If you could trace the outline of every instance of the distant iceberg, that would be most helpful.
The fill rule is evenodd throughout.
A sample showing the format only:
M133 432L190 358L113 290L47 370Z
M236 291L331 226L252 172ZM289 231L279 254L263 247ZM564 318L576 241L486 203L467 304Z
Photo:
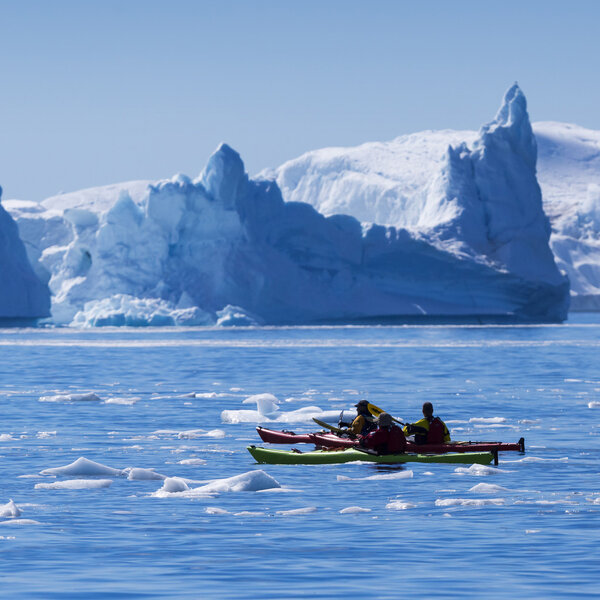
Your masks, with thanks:
M508 91L496 119L482 129L470 148L463 144L448 148L437 172L432 175L426 191L403 200L402 210L397 210L390 194L388 204L402 222L395 227L362 222L346 214L322 214L308 203L293 201L293 184L317 202L319 185L330 186L336 178L346 181L341 189L351 192L352 161L335 159L327 174L312 169L310 159L283 166L275 175L292 201L284 202L277 181L248 178L240 156L224 143L215 151L201 175L193 180L183 175L155 183L134 182L61 195L41 202L9 205L38 274L48 280L52 296L52 320L76 326L182 324L248 325L482 319L517 321L560 321L566 318L569 298L567 278L559 273L548 245L550 227L543 208L535 171L536 147L522 93L516 85ZM377 173L365 172L363 182L377 179ZM353 198L360 200L360 185Z

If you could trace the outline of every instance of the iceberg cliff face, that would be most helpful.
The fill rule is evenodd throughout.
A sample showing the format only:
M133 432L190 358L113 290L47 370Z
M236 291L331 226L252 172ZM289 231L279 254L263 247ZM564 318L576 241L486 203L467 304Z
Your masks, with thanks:
M418 235L422 232L433 243L438 244L446 232L445 243L465 252L485 251L486 229L473 220L461 220L460 231L453 234L451 226L463 209L454 198L472 197L476 189L473 178L469 176L472 160L471 154L477 140L481 143L481 132L444 130L422 132L400 137L389 142L374 142L351 148L328 148L310 152L275 169L263 171L259 176L277 181L286 200L308 202L327 215L345 212L361 220L407 228ZM538 153L537 176L542 192L543 208L550 222L552 231L549 244L559 270L568 274L571 288L571 310L600 310L600 132L565 123L541 122L532 124ZM515 141L523 138L523 132L528 134L521 103L514 88L489 128L497 133L499 123L511 122ZM528 240L528 227L495 258L508 261L510 254L518 258L510 264L520 266L518 244L530 245L536 239L535 255L546 251L544 227L541 220L533 219L536 229ZM515 154L525 156L524 165L531 161L535 147L527 142ZM524 208L518 204L510 209L515 224L524 222L515 211ZM550 262L545 259L532 262L538 269L541 263L550 265L550 279L554 270ZM520 122L526 126L522 133L515 125ZM531 198L538 197L530 182ZM514 154L507 141L508 154ZM521 252L530 255L526 246ZM495 226L493 234L500 234Z
M41 267L50 274L49 284L53 294L52 318L57 322L79 325L164 324L255 323L285 324L419 318L480 317L556 321L566 317L567 283L561 278L554 282L512 271L496 257L477 254L475 225L483 213L468 206L475 198L448 200L445 186L437 182L442 195L431 201L444 206L445 220L439 218L430 236L404 228L362 224L348 215L323 216L307 203L284 202L276 182L249 180L239 155L226 145L220 146L196 181L183 176L145 186L144 192L127 184L46 199L41 206L14 209L32 256L39 256ZM463 190L476 184L473 165L479 154L461 156L461 149L444 177ZM459 233L472 223L473 239L460 240ZM35 231L44 235L26 236ZM447 234L454 227L456 235Z
M50 316L50 298L47 286L36 276L29 262L24 245L20 238L16 223L0 204L0 320L29 320ZM0 187L0 199L3 192Z

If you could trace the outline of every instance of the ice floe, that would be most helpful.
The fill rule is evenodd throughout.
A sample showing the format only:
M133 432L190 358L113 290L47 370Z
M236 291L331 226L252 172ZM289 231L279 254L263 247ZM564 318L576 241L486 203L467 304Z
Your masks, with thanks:
M155 472L154 469L138 468L134 468L128 467L122 471L127 474L127 480L165 480L167 476Z
M339 511L340 514L355 514L362 513L371 512L371 508L365 508L357 506L349 506Z
M81 394L61 394L49 396L41 396L39 399L40 402L79 402L96 401L100 401L100 397L94 393L83 393Z
M104 404L126 405L129 406L133 405L139 401L142 397L111 397L104 400Z
M58 489L65 490L100 489L110 487L112 480L108 479L73 479L71 480L56 481L51 483L38 483L34 485L35 489L56 490Z
M462 506L469 507L478 507L492 505L498 506L506 504L504 498L475 499L455 498L449 498L447 499L437 499L435 502L435 506L440 507Z
M215 438L218 439L226 437L226 433L221 429L215 429L207 431L203 429L194 429L196 430L191 430L179 432L176 436L180 439L195 439L205 437Z
M413 470L408 470L406 471L398 471L391 473L380 473L365 477L358 478L354 478L342 475L337 475L337 481L355 481L378 480L391 480L406 479L413 478Z
M291 516L304 515L313 513L317 511L317 507L311 506L313 507L308 507L295 509L287 510L276 511L276 514L282 516Z
M470 492L489 494L495 494L499 492L511 491L506 488L495 484L480 483L467 490Z
M210 515L221 515L230 514L230 512L224 509L217 507L206 507L205 512L206 513Z
M0 434L0 442L12 441L15 439L11 434L3 433L5 434Z
M207 461L203 459L199 458L190 458L188 459L184 459L180 460L177 464L186 465L202 465L206 464Z
M588 403L588 408L600 408L600 402L598 401L592 401Z
M281 488L280 484L271 476L261 470L255 470L235 476L227 478L214 480L202 486L194 488L190 488L184 479L173 477L165 479L162 487L151 495L155 497L168 497L172 495L176 495L181 497L208 496L220 493L231 492L261 491L273 488Z
M0 521L0 525L10 525L8 526L17 525L38 525L42 524L38 521L30 519L9 519L11 520L4 521Z
M511 463L544 462L568 462L568 457L552 458L547 458L531 456L527 456L516 460L503 460L502 463Z
M81 457L72 463L66 466L46 469L42 470L39 474L46 475L83 476L120 476L124 474L123 469L115 469L85 458Z
M280 411L279 404L279 400L272 394L266 393L251 396L243 400L243 404L256 404L256 410L241 409L239 410L224 410L220 413L222 422L231 424L246 423L258 423L267 421L274 422L294 423L299 422L309 422L315 417L326 420L334 418L337 422L340 410L327 411L323 411L320 407L314 406L303 407L293 411Z
M387 503L385 508L391 510L405 510L417 507L414 503L402 501L402 500L397 499L391 501Z
M17 517L21 515L21 511L11 498L8 503L4 505L0 505L0 517L6 518L7 517Z
M496 467L492 467L484 465L474 464L469 467L457 467L454 471L455 473L463 475L482 476L494 475L508 472L510 471L503 470Z

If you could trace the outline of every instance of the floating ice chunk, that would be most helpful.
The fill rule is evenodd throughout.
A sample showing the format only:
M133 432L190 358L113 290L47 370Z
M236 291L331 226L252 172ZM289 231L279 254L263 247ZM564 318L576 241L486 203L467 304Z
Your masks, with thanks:
M229 305L217 312L217 326L222 327L256 326L262 323L261 319L250 313L244 309L237 306Z
M415 504L397 499L398 500L393 500L388 503L385 508L391 510L406 510L411 508L415 508L416 506Z
M476 485L469 489L469 492L489 494L493 494L505 491L509 491L507 488L493 484L481 483Z
M0 442L11 441L15 439L11 434L6 434L6 433L4 434L0 434Z
M234 516L243 517L253 517L264 516L265 513L261 511L240 511L242 512L238 512L234 513Z
M274 488L281 488L280 484L271 476L261 470L255 470L229 478L216 480L204 486L198 488L194 488L193 492L208 493L234 492L247 491L256 491Z
M349 506L339 511L340 514L356 514L360 513L371 512L371 508L365 508L357 506Z
M355 481L378 480L393 480L413 478L413 473L412 469L407 471L399 471L391 473L381 473L365 477L359 478L353 478L341 475L337 475L337 481Z
M476 476L483 476L494 475L508 472L510 471L503 470L496 467L492 467L484 465L474 464L469 467L457 467L454 471L458 474L462 474Z
M36 437L40 439L43 439L52 437L56 436L57 432L56 431L52 431L44 432L46 431L42 431L38 432Z
M141 400L141 397L113 397L107 398L104 402L104 404L127 405L132 405Z
M599 497L593 498L587 498L587 500L591 503L596 505L600 505L600 495Z
M123 473L127 473L127 480L165 480L167 477L164 475L155 472L154 469L138 468L126 468Z
M219 515L230 514L230 512L224 509L217 507L206 507L205 512L210 515Z
M188 459L179 460L177 464L188 465L202 465L206 464L207 461L203 459L199 458L192 458Z
M225 432L221 429L215 429L208 431L201 429L194 430L190 430L177 433L179 439L195 439L203 437L218 438L222 438L226 437Z
M108 479L74 479L70 480L58 481L50 483L39 483L34 485L35 489L41 489L52 490L61 489L70 490L93 489L107 488L112 484L112 480Z
M51 396L43 396L39 398L39 402L59 402L100 401L100 397L99 397L94 393L86 393L84 394L63 394Z
M526 532L524 533L529 534L535 534L540 532L542 530L536 529L528 529L524 531Z
M437 499L435 502L435 506L441 507L458 506L478 507L490 505L500 506L505 504L505 500L502 498L478 499L450 498L446 499Z
M480 417L469 418L469 423L478 424L498 424L503 423L507 420L502 417L492 417L490 418Z
M161 492L172 493L177 493L186 491L190 489L186 481L178 477L169 477L164 480L163 486L157 491Z
M4 521L0 521L0 525L37 525L41 524L40 522L35 520L29 519L9 519L11 520Z
M43 475L87 476L120 476L124 474L123 470L109 467L88 459L81 457L74 462L66 466L47 469L40 472Z
M21 515L21 510L17 506L11 498L8 503L4 505L0 505L0 517L17 517Z
M156 326L178 326L213 325L215 321L209 313L197 307L180 308L167 301L157 298L139 298L126 294L115 294L109 297L91 300L85 303L83 309L76 313L70 326L80 327L125 326L133 327Z
M588 408L600 408L600 402L598 401L592 401L588 403Z
M296 509L288 510L276 511L276 514L283 516L293 516L309 514L316 512L318 508L314 507L308 507Z
M285 412L279 410L279 400L272 394L266 393L251 396L245 399L242 403L247 404L257 403L257 410L223 410L221 414L221 418L224 423L236 424L239 423L257 423L266 421L288 423L309 422L315 417L326 420L331 419L337 420L339 416L339 410L329 411L323 411L320 407L314 406L303 407L297 410Z

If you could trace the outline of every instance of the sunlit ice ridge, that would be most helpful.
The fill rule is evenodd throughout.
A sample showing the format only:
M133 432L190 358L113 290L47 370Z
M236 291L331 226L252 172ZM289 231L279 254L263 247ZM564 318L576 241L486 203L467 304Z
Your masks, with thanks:
M18 225L18 234L0 256L3 263L10 260L12 246L24 245L32 273L28 295L39 300L39 308L22 315L0 313L0 317L48 317L43 306L51 299L49 322L83 327L107 325L273 325L378 322L461 322L471 320L506 322L560 322L566 318L569 305L569 280L558 268L549 243L551 230L536 175L537 145L522 92L516 84L507 91L497 115L470 140L447 145L433 170L398 160L381 144L375 145L366 170L351 156L354 149L319 151L250 179L238 154L225 143L218 147L197 179L181 175L159 182L131 182L54 196L39 203L9 199L4 205ZM415 171L428 171L426 187L415 187L413 195L387 192L383 201L373 191L386 186L386 167L415 178ZM19 306L18 289L8 300ZM381 212L384 203L393 219ZM3 223L13 221L6 211Z

